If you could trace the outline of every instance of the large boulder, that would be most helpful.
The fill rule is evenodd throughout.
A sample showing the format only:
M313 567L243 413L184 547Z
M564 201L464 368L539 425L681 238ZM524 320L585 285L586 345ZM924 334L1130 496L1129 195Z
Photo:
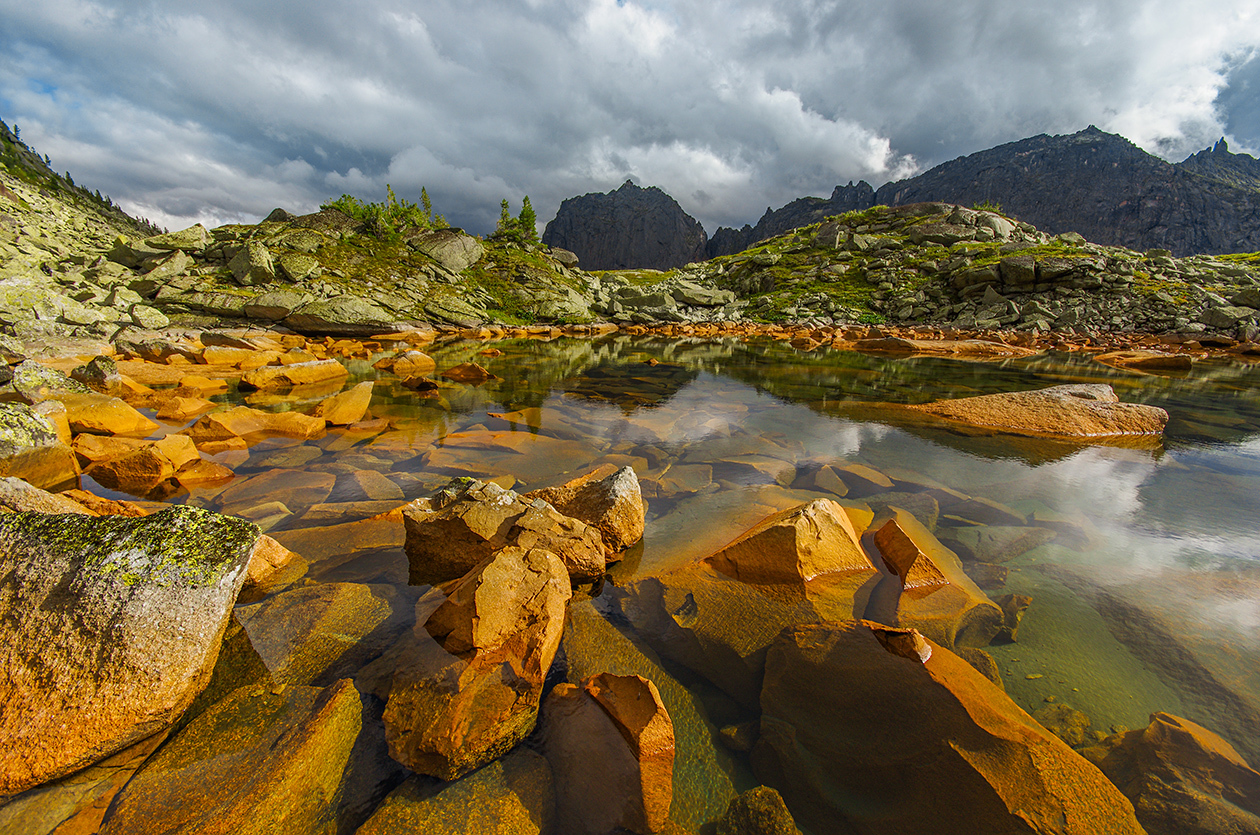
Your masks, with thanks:
M574 835L602 835L620 828L642 834L660 832L666 824L672 798L672 780L675 746L673 726L655 684L639 675L621 676L601 672L578 685L562 682L551 691L543 706L543 752L551 766L557 787L556 821L560 831Z
M525 493L527 499L541 498L561 513L577 519L598 530L610 555L620 553L643 538L646 511L638 479L631 467L616 468L611 464L559 486Z
M7 742L0 754L0 794L15 793L82 768L171 725L206 684L215 663L224 629L261 534L253 524L185 506L175 506L142 518L17 513L0 516L0 623L5 633L0 644L0 731Z
M369 380L358 384L351 388L323 400L315 407L314 416L323 418L329 426L346 426L362 419L366 413L372 397L374 382Z
M491 482L464 478L453 480L431 497L414 501L403 509L411 584L438 584L461 577L496 551L510 544L518 544L526 548L543 548L558 554L574 580L590 580L602 574L606 563L605 550L598 531L579 520L565 516L540 499L528 500Z
M404 328L395 316L369 300L350 295L344 295L325 300L312 301L289 313L283 320L286 325L299 333L315 335L366 336L397 331Z
M1161 711L1152 715L1149 726L1108 738L1101 747L1085 751L1133 803L1139 821L1150 835L1229 835L1260 832L1260 773L1250 767L1227 741L1198 724Z
M42 489L56 490L77 486L80 466L73 450L63 442L51 421L36 413L27 404L12 402L0 402L0 476L18 477Z
M484 246L475 238L455 229L442 229L421 231L409 237L407 243L413 248L431 258L444 268L454 273L460 273L480 260L484 253Z
M94 392L82 393L61 393L56 397L65 407L69 427L74 434L82 433L144 437L158 430L158 425L120 398Z
M803 625L785 630L769 649L762 700L761 733L752 756L757 777L780 790L798 821L815 831L857 833L918 832L947 833L1142 833L1129 802L1095 767L1038 724L964 660L913 632L862 621Z
M198 717L149 759L113 804L101 835L146 835L173 832L267 835L274 833L335 831L335 812L344 773L362 726L363 702L350 681L342 680L323 689L312 687L267 688L250 686L233 692Z
M410 660L395 671L384 718L391 756L412 770L450 780L499 757L525 738L534 728L543 681L558 648L564 624L565 607L572 593L567 571L558 556L548 551L510 547L497 551L459 581L446 586L445 601L433 610L434 596L444 596L437 588L417 603L416 645Z
M1101 437L1123 435L1159 435L1168 421L1168 413L1161 408L1140 404L1120 403L1110 384L1082 384L1054 386L1039 390L985 395L904 406L903 408L965 424L1018 434L1082 437Z

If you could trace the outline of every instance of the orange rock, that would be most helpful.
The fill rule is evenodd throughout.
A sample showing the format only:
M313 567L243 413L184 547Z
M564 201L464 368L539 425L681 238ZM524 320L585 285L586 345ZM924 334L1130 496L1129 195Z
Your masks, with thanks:
M1139 404L1120 403L1110 385L1102 384L1069 384L1031 391L986 395L907 406L903 408L967 424L1018 434L1048 435L1078 437L1100 437L1131 434L1142 435L1159 435L1168 421L1167 412L1160 408Z
M476 385L500 378L493 374L477 363L468 362L458 365L447 370L439 376L457 382Z
M305 572L307 565L305 560L270 536L261 535L247 567L247 575L241 594L243 599L251 599L270 593L280 587L288 584Z
M179 380L179 385L175 392L179 396L202 398L209 394L222 393L228 391L228 385L226 381L221 379L211 379L204 376L193 374L185 374Z
M141 439L85 434L81 434L74 439L72 447L81 465L87 467L93 464L127 455L147 445L145 441Z
M980 647L988 645L998 633L1005 621L1002 612L964 571L958 558L941 544L922 523L907 511L893 507L887 513L895 527L895 535L890 528L885 541L895 539L905 551L913 549L919 553L903 582L905 586L896 609L897 625L915 628L939 644L950 647ZM885 529L888 523L879 523Z
M57 397L66 407L70 428L74 434L85 433L105 435L147 436L158 429L158 425L119 398L99 394L63 393Z
M72 436L67 409L63 404L55 400L48 400L32 405L31 410L41 417L54 428L61 443L72 444Z
M419 351L410 350L393 357L387 357L375 363L373 367L382 370L388 371L400 377L422 377L433 373L436 369L436 363L431 356Z
M600 835L614 831L656 833L664 830L672 800L675 745L673 725L654 683L640 676L602 673L586 680L581 687L567 683L557 684L543 705L543 752L551 766L557 788L557 830L576 835Z
M526 499L542 498L561 513L580 520L598 530L609 553L614 554L624 550L640 540L644 531L645 508L638 479L631 467L616 468L612 465L606 465L558 487L542 489L525 494Z
M1152 713L1148 727L1108 738L1102 746L1085 752L1134 804L1138 820L1150 835L1217 835L1260 831L1260 773L1249 766L1226 739L1191 721L1165 712Z
M116 500L104 498L78 488L65 491L61 495L76 502L96 515L106 516L106 515L138 517L147 515L152 511L143 504L124 500Z
M516 519L509 533L509 541L522 548L542 548L552 552L561 558L572 580L591 581L603 575L606 565L605 547L598 530L577 519L564 515L545 503L534 502L530 504L522 516Z
M874 568L860 546L859 537L842 507L828 499L818 499L767 518L705 561L716 570L742 582L757 584L803 583L820 575L835 572L870 571Z
M278 389L344 380L348 375L345 367L335 360L330 359L282 366L266 366L248 371L242 376L241 386L250 389Z
M571 589L566 570L559 558L548 551L503 548L446 589L446 598L417 630L418 646L407 664L395 672L383 720L391 756L412 770L450 780L502 755L534 729L543 681L558 648ZM417 620L432 604L426 597L417 603Z
M273 362L278 362L281 355L279 351L262 351L250 348L219 346L205 347L201 355L201 360L204 364L213 365L233 366L239 368L257 368Z
M235 474L232 469L216 462L204 460L199 461L186 465L177 472L175 478L180 485L187 488L225 482L234 478Z
M325 399L318 404L314 412L314 416L323 418L328 425L346 426L360 421L364 416L371 401L373 386L373 381L365 381L345 391Z
M325 433L325 422L321 419L294 412L266 412L242 406L205 415L185 431L200 447L205 442L244 438L276 436L308 440L322 437Z
M769 648L762 698L761 730L751 761L758 779L780 790L797 820L814 831L848 831L860 833L1032 833L1140 835L1132 806L1098 770L1037 723L970 665L946 649L870 622L805 624L783 631Z
M1132 369L1143 371L1189 371L1194 362L1190 356L1183 354L1171 354L1142 350L1120 350L1095 355L1094 360L1113 367Z
M874 534L874 540L887 567L902 580L903 588L920 588L926 586L942 586L948 582L940 571L909 536L902 530L895 519L890 519Z
M181 423L197 415L216 408L218 404L202 398L192 398L180 396L172 396L161 401L156 412L156 416L159 420L171 422Z
M146 445L127 455L97 463L87 470L86 474L105 487L143 497L149 495L160 485L173 479L176 471L170 460L152 445Z
M170 461L177 472L190 464L201 460L200 455L192 439L185 435L172 434L163 437L153 442L153 446Z
M336 478L333 474L290 469L273 469L245 478L238 478L215 497L216 504L226 513L271 501L281 502L291 510L308 507L324 501L332 491Z

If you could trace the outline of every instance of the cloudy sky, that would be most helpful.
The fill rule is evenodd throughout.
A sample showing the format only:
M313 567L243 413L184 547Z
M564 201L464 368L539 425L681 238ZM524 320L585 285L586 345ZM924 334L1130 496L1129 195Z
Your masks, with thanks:
M501 199L529 196L544 223L565 197L615 188L627 179L664 188L708 229L756 221L766 208L862 178L877 186L954 157L1040 133L1071 133L1094 123L1174 162L1226 135L1234 151L1260 149L1260 5L1253 0L956 0L948 4L919 0L543 0L218 0L212 3L178 0L0 0L0 119L20 126L24 140L79 182L168 227L256 220L277 206L305 212L344 192L379 201L387 184L414 201L423 185L449 221L479 234L492 230Z

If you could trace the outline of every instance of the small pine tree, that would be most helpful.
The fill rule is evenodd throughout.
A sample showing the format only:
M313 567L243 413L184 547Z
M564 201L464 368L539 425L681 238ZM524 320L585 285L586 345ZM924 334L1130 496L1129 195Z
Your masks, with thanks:
M427 221L432 222L432 203L426 188L422 187L421 192L421 202L423 214Z
M13 127L13 133L15 140L20 141L20 127L15 123Z
M538 240L536 215L532 207L529 197L524 196L521 211L516 221L520 238L523 243L537 244Z

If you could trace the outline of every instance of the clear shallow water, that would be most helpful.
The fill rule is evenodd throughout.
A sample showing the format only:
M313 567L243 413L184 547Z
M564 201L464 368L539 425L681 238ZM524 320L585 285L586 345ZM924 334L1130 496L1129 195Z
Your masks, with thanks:
M648 503L647 534L611 573L618 586L712 553L768 514L830 494L810 487L809 472L824 464L865 464L903 485L933 483L1061 521L1067 533L1008 562L1005 585L990 594L1019 593L1034 597L1015 644L990 646L1009 694L1030 713L1056 702L1084 711L1098 733L1143 726L1157 709L1186 716L1225 736L1253 763L1260 762L1260 474L1260 368L1223 361L1202 362L1186 375L1160 376L1115 370L1082 355L1050 354L989 364L942 359L889 359L826 349L806 354L772 341L745 343L615 337L604 339L445 344L428 349L441 370L467 360L480 362L502 379L478 387L445 383L436 396L422 397L364 362L351 362L352 380L378 379L371 412L392 427L375 433L335 433L309 444L277 439L223 457L239 475L230 485L173 499L229 511L242 507L249 480L284 468L294 475L265 498L285 505L259 520L277 535L318 525L323 546L307 577L318 582L406 584L407 564L399 544L385 545L329 524L358 520L424 494L456 474L492 478L522 491L559 483L605 462L636 468ZM1123 400L1162 406L1171 416L1164 442L1131 448L961 433L913 424L877 405L1044 387L1067 382L1107 382ZM225 399L266 408L305 408L328 393L240 396L234 392ZM722 700L678 670L721 726ZM722 752L737 789L748 779L738 756ZM936 532L942 539L965 523L944 509ZM354 473L379 473L367 486Z

